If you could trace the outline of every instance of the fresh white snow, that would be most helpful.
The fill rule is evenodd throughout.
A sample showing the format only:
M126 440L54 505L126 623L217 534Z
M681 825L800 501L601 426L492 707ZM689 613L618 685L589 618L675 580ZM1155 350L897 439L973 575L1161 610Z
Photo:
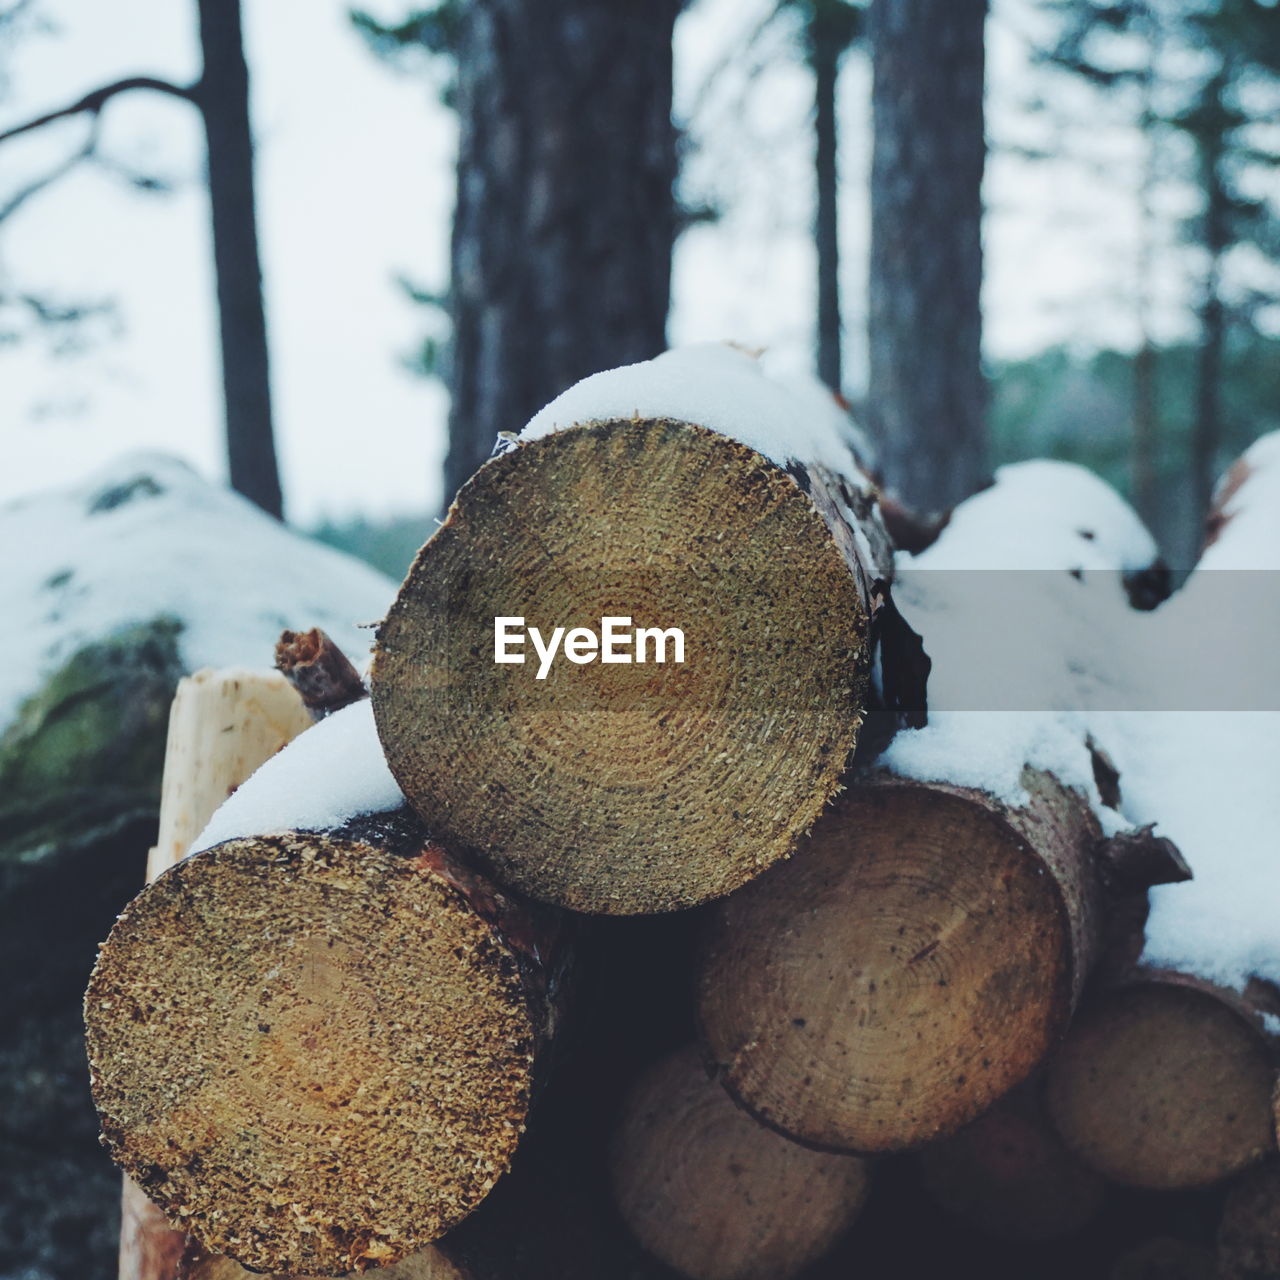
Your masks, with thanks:
M522 442L537 439L574 425L613 419L668 418L697 425L737 440L783 468L794 462L823 465L837 474L867 482L860 475L850 447L851 428L834 403L816 405L812 392L800 395L767 375L758 358L729 344L707 343L672 349L652 360L591 375L568 389L533 417L520 434Z
M376 730L370 699L364 699L328 716L294 739L287 747L265 762L217 811L190 849L192 853L233 838L298 830L318 831L337 827L355 816L398 808L404 799L386 764Z
M998 468L992 485L956 507L943 537L919 557L904 559L909 566L932 569L1130 571L1149 567L1158 557L1154 539L1128 503L1102 479L1084 467L1062 461L1032 460Z
M180 652L189 671L205 666L268 667L281 630L323 627L358 664L370 648L372 632L360 626L380 620L394 596L396 584L353 558L293 533L237 495L203 480L180 461L160 455L132 455L104 468L74 488L35 495L0 508L0 649L0 732L24 700L77 649L125 625L168 615L181 622Z
M1153 614L1133 613L1124 602L1115 570L1140 567L1155 552L1136 518L1102 483L1060 463L1003 468L998 485L961 506L933 549L914 559L902 556L895 596L934 660L929 726L897 735L883 761L902 776L983 788L1008 802L1018 803L1022 762L1048 770L1087 795L1107 831L1150 822L1177 844L1193 869L1194 881L1153 889L1144 963L1184 970L1240 990L1253 973L1280 982L1280 712L1256 708L1277 706L1280 594L1267 579L1216 572L1223 568L1261 567L1280 558L1280 436L1271 436L1249 450L1250 477L1231 502L1232 519L1182 590ZM1085 742L1092 735L1120 770L1121 813L1108 811L1097 796ZM1043 699L1035 710L995 710L1011 689L1023 695L1039 689ZM992 568L1038 570L1010 575L965 572Z

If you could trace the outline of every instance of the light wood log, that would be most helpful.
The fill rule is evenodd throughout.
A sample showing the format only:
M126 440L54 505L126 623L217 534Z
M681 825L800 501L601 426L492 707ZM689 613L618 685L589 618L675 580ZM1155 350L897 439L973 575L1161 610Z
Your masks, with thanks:
M1260 1160L1276 1147L1271 1102L1276 1073L1272 1048L1255 1012L1238 996L1186 975L1146 971L1100 993L1080 1014L1049 1069L1047 1094L1051 1118L1066 1143L1080 1158L1110 1178L1129 1185L1164 1190L1212 1185Z
M857 739L866 693L872 612L882 606L891 560L872 492L814 465L785 471L738 442L687 423L636 418L576 426L517 446L486 464L458 495L446 521L419 554L381 630L370 680L386 759L406 795L447 845L477 854L499 879L539 899L587 912L627 915L686 907L728 893L789 854L831 797ZM678 665L555 662L541 681L530 645L524 666L495 663L494 619L521 616L549 636L554 626L600 628L604 616L630 617L635 627L682 628L687 660Z
M917 1157L923 1186L954 1219L989 1236L1011 1240L1049 1240L1077 1233L1096 1217L1104 1202L1106 1182L1076 1159L1066 1148L1045 1115L1037 1080L1015 1089L955 1136L927 1147Z
M255 769L311 723L296 692L278 674L203 670L179 682L170 713L156 846L148 853L148 881L182 858L213 812ZM126 1176L122 1193L119 1280L172 1280L187 1236L173 1228L137 1185ZM167 959L157 954L152 963L161 972Z
M125 910L101 951L86 998L87 1042L93 1091L110 1153L173 1219L182 1222L206 1250L260 1271L336 1275L394 1262L429 1245L474 1208L506 1168L524 1124L537 1058L552 1029L560 952L556 924L509 899L453 862L406 813L355 820L339 831L235 839L193 855L164 873Z
M644 1075L626 1100L613 1144L611 1168L614 1197L625 1222L645 1248L691 1280L788 1280L824 1254L861 1211L867 1188L867 1168L858 1157L814 1152L766 1129L737 1107L706 1070L695 1047L668 1056Z
M820 1148L875 1153L909 1150L957 1131L1029 1074L1062 1036L1099 947L1102 883L1097 864L1099 829L1085 801L1045 774L1026 771L1029 805L1015 810L982 792L884 777L855 784L821 820L801 854L716 907L710 922L699 980L698 1004L702 1038L730 1091L750 1112L781 1131Z

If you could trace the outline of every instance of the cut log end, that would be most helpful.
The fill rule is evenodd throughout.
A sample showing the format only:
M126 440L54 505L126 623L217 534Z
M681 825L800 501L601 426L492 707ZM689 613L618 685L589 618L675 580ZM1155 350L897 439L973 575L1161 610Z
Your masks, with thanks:
M706 1071L694 1048L678 1051L647 1072L627 1099L614 1141L611 1162L614 1193L622 1217L646 1250L692 1280L786 1280L823 1255L858 1215L867 1193L866 1164L856 1157L815 1152L777 1135L740 1110Z
M867 615L859 584L828 525L790 475L734 441L684 423L639 420L591 424L532 441L487 463L460 493L446 523L421 552L380 632L372 679L374 706L387 759L407 797L447 844L476 852L501 880L537 898L591 913L628 914L685 907L726 894L785 856L822 811L855 744L867 669ZM548 638L558 626L601 632L604 617L631 618L633 628L681 629L686 660L676 664L672 639L660 664L651 641L643 663L555 660L540 680L538 656L526 637L523 664L494 662L495 617L521 618ZM634 637L622 651L635 658Z
M1063 1237L1079 1231L1097 1215L1104 1201L1106 1184L1100 1176L1080 1163L1066 1148L1045 1116L1038 1088L1030 1085L1017 1089L952 1138L930 1146L917 1156L924 1186L949 1215L975 1230L1000 1239L1038 1241Z
M1270 1105L1275 1072L1268 1043L1256 1023L1232 1000L1197 982L1151 975L1104 994L1079 1015L1049 1071L1048 1096L1051 1118L1069 1147L1091 1166L1118 1182L1149 1189L1177 1189L1211 1185L1261 1159L1275 1144Z
M432 1246L399 1262L377 1270L378 1280L471 1280L470 1275L451 1260L443 1249ZM228 1257L211 1255L198 1246L191 1246L173 1274L174 1280L255 1280L261 1273L251 1272ZM318 1277L276 1272L268 1275L262 1280L319 1280Z
M699 1016L706 1045L734 1096L765 1122L816 1147L872 1154L908 1150L957 1131L1030 1073L1064 1030L1088 956L1087 856L1094 835L1076 798L1042 775L1045 805L1035 809L1038 851L1010 824L1016 817L979 793L887 781L856 786L819 822L803 854L718 907L700 974Z
M1270 1161L1246 1173L1233 1185L1226 1198L1217 1238L1219 1280L1256 1280L1260 1277L1280 1275L1280 1161Z
M207 1248L259 1271L335 1275L394 1262L434 1241L476 1205L507 1166L525 1119L538 1029L520 958L441 867L440 852L419 842L393 851L376 842L310 834L230 841L177 864L128 906L101 951L86 997L87 1042L94 1095L110 1153L160 1207Z

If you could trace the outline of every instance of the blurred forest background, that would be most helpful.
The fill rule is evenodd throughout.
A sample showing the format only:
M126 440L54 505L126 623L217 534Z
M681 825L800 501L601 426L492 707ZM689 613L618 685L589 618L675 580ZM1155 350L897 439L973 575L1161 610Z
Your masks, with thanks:
M69 0L0 2L0 377L13 491L73 478L78 462L144 440L214 467L219 433L230 483L257 503L399 575L432 516L492 445L568 384L593 371L653 355L669 341L734 339L758 347L782 373L811 372L844 398L876 444L885 482L921 509L943 509L980 485L999 462L1046 454L1089 464L1134 500L1176 566L1191 561L1211 479L1253 437L1280 424L1280 181L1280 9L1265 0L766 0L446 0L427 8L248 4L212 0L165 8L133 0L110 16ZM307 156L332 184L289 204L289 155ZM260 49L271 96L267 124L250 115ZM184 44L185 77L151 71L161 52ZM192 230L169 237L166 217Z

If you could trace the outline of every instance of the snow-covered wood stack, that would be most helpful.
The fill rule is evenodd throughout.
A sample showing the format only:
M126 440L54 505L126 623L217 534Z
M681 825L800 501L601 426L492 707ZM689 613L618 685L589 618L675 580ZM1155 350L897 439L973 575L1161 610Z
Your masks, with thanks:
M1280 1007L1280 928L1274 906L1279 713L1272 665L1252 672L1256 704L1232 703L1225 677L1191 730L1193 635L1215 598L1214 562L1242 567L1280 508L1279 444L1263 440L1232 475L1203 564L1174 599L1149 613L1163 576L1150 537L1116 495L1080 469L1046 462L1006 468L917 555L894 551L838 414L771 381L744 352L711 347L588 379L543 411L470 482L415 563L381 631L366 700L346 672L337 709L267 763L221 807L187 858L138 895L103 946L85 1006L95 1095L110 1152L190 1237L186 1276L387 1274L475 1279L672 1276L711 1280L961 1272L994 1276L1148 1274L1152 1258L1220 1259L1226 1275L1280 1255L1272 1022ZM1241 664L1276 600L1255 589L1228 656ZM285 645L286 666L316 662L316 638ZM646 664L635 625L669 653Z

